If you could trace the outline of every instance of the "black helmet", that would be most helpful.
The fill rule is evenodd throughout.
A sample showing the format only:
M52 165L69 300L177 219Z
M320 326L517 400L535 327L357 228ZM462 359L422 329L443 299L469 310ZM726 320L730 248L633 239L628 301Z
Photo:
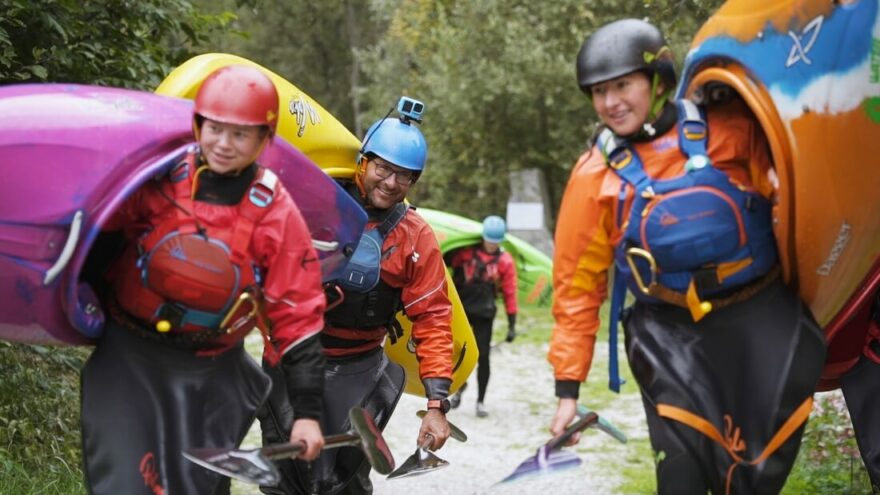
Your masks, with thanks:
M636 19L623 19L606 24L586 38L578 54L576 66L578 83L582 90L590 96L590 85L616 78L638 70L647 70L649 75L657 73L669 92L675 87L676 79L671 53L660 30L650 23Z

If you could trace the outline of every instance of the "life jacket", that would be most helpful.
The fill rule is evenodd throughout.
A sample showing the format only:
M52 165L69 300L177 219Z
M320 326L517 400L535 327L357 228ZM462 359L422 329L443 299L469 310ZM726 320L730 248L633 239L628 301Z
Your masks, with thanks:
M116 294L118 305L130 315L156 326L159 331L183 332L216 331L230 314L244 291L254 289L258 293L260 273L249 251L253 230L270 208L279 183L277 175L261 166L245 197L239 204L230 245L209 235L193 214L192 188L196 170L196 153L194 149L168 173L174 196L163 213L166 219L129 246L119 264L121 273L117 280ZM168 325L156 325L164 320Z
M711 296L726 295L767 275L777 264L778 258L772 224L772 204L753 189L737 183L712 164L707 152L708 127L700 109L690 100L678 100L679 148L687 159L683 175L668 180L654 180L647 175L639 157L629 144L606 129L599 135L597 143L609 167L623 180L619 197L617 225L624 230L615 252L615 273L611 304L612 374L612 389L619 388L616 366L616 329L627 286L639 301L650 303L669 303L688 308L696 322L712 309ZM629 216L624 223L622 216L627 187L635 188L635 192Z
M381 279L381 263L383 259L383 244L390 232L404 219L409 208L406 203L399 203L387 211L381 222L373 228L367 229L362 235L355 251L346 266L341 277L325 285L329 309L325 314L325 320L329 327L363 329L385 326L395 331L391 335L392 341L396 340L396 315L401 308L401 290L391 287Z
M465 263L454 268L452 277L465 311L468 316L480 318L494 318L497 311L496 302L497 292L497 264L502 252L500 249L493 254L489 262L484 262L478 252L479 248L474 245L471 249L472 258ZM494 265L496 269L490 274L489 265Z

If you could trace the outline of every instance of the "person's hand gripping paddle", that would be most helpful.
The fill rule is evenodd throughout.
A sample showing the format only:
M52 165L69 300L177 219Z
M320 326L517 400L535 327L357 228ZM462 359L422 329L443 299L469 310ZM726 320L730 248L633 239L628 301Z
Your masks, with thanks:
M610 422L584 406L578 406L577 420L568 427L564 432L548 441L537 449L536 454L526 459L509 475L498 483L506 483L521 479L525 477L550 474L579 466L582 461L578 455L570 451L561 450L562 446L576 433L580 432L590 427L595 427L607 433L622 443L626 443L626 436Z
M182 452L185 458L208 469L247 483L271 486L277 485L280 480L279 471L272 461L294 457L305 449L304 443L286 443L251 450L212 448L195 448ZM391 452L369 413L361 408L352 408L349 413L351 428L348 432L324 437L325 442L324 449L336 448L346 446L360 446L375 471L381 474L388 474L394 469L395 463Z

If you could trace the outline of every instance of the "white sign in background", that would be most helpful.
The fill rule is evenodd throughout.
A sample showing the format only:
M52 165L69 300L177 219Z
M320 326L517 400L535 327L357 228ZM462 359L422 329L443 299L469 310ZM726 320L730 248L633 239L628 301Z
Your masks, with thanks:
M507 226L508 230L542 230L544 227L544 207L542 203L538 202L509 202L507 205Z

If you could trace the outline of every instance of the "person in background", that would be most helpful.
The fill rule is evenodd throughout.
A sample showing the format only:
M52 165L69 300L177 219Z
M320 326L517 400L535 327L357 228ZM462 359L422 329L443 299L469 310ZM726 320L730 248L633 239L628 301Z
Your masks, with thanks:
M343 186L362 203L369 216L367 227L343 277L326 286L329 305L321 338L328 361L323 400L325 414L322 424L325 434L335 434L348 430L348 411L355 406L363 407L374 417L379 428L384 428L393 413L404 386L405 374L401 366L388 360L383 348L386 338L395 340L403 334L396 317L400 310L412 323L412 339L419 364L419 375L427 396L427 414L423 417L416 440L418 445L428 440L431 451L441 448L449 437L450 429L445 415L449 407L447 398L451 384L453 340L451 326L452 307L447 295L446 268L434 233L426 221L403 200L424 171L427 155L427 143L415 123L420 121L424 104L403 96L398 109L400 116L381 119L370 127L363 142L354 179L341 181ZM324 452L313 465L287 461L279 463L284 481L277 487L261 487L265 493L276 494L368 494L373 492L369 476L371 468L360 449L350 447ZM284 428L289 410L284 374L269 370L273 378L274 390L267 409L261 416L265 445L284 441L289 434Z
M580 383L587 379L599 324L599 309L608 292L609 269L615 268L611 302L611 387L620 387L616 369L616 330L618 317L622 318L628 362L641 391L656 462L657 491L661 494L779 493L796 457L826 352L823 334L807 307L781 279L772 224L775 178L765 136L755 117L736 95L719 91L701 107L690 101L668 102L677 83L671 55L660 30L643 20L626 19L604 25L586 38L577 57L577 80L604 125L593 147L577 160L563 196L555 235L553 329L548 358L554 369L558 406L549 429L559 435L575 416ZM627 288L636 296L635 304L619 315Z
M90 494L229 494L229 479L186 460L180 452L193 447L231 448L240 444L268 392L269 380L243 348L243 338L257 325L265 338L265 357L286 380L296 413L289 419L287 441L305 443L301 459L316 459L324 443L320 426L325 359L319 341L325 305L319 264L306 224L290 196L273 172L254 162L271 140L277 123L278 95L270 78L254 68L232 64L208 75L195 98L193 128L197 144L166 174L149 181L129 198L104 230L121 232L126 248L109 272L109 289L105 299L111 318L82 372L82 434L86 484Z
M491 371L490 364L491 343L494 319L497 312L496 300L499 292L503 295L508 323L506 342L513 342L516 336L517 300L517 279L516 268L512 256L501 249L500 243L504 241L506 234L506 225L503 219L498 216L493 215L485 218L483 222L482 243L459 249L447 255L448 265L453 271L453 279L477 342L479 354L477 374L478 390L476 410L477 417L488 417L488 412L484 404ZM451 407L458 407L465 385L449 399Z

